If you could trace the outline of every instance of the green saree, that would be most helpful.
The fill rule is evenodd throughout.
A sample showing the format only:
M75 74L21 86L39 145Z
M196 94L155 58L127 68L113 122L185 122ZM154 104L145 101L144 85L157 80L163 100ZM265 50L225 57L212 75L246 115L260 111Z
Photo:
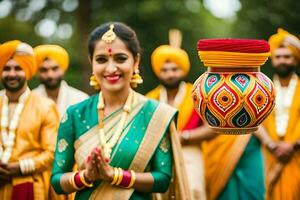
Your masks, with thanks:
M149 172L153 175L154 183L151 193L136 192L132 189L126 189L112 186L108 183L99 181L94 183L94 187L81 190L76 193L75 199L131 199L138 200L151 199L151 194L158 192L165 192L170 184L173 162L172 147L168 129L171 122L176 114L176 110L168 106L146 98L135 92L132 108L128 117L119 141L112 150L112 157L110 165L114 167L120 167L124 169L131 169L137 172ZM74 164L76 163L79 169L83 169L85 159L94 147L99 146L98 131L98 112L97 114L98 94L80 103L70 107L62 119L58 133L57 143L51 178L51 182L57 193L64 193L60 184L61 176L67 172L71 172ZM120 119L122 110L121 108L104 119L104 128L107 140L111 137Z

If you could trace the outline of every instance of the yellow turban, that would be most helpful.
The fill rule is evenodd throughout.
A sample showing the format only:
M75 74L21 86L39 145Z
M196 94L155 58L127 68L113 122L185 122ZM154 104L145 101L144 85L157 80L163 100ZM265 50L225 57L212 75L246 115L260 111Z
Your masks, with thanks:
M40 67L46 58L52 59L52 60L56 61L60 68L64 71L65 71L68 69L69 63L69 56L66 50L63 48L57 45L41 45L36 47L35 46L34 50L36 58L37 66Z
M12 40L14 41L10 41L3 43L0 47L0 73L2 73L3 69L6 64L10 59L14 59L20 66L25 72L26 78L28 80L34 75L37 69L33 50L31 46L18 40Z
M187 75L190 69L190 64L188 55L185 51L180 48L168 45L162 45L157 48L154 51L151 56L151 62L153 70L157 77L158 75L159 77L160 70L164 63L169 62L167 61L177 63L178 67L182 69L185 75Z
M270 50L271 48L271 53L276 49L282 46L288 47L293 53L295 57L299 60L300 60L300 40L295 36L284 30L280 28L279 28L277 32L278 33L273 35L269 38Z

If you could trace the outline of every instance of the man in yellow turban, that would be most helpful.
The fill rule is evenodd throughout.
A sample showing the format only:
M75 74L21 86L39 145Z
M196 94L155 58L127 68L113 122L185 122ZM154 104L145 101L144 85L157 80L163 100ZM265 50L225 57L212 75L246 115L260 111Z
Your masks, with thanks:
M27 81L36 73L36 64L32 47L25 43L16 40L7 42L0 46L0 69L1 81L5 89L3 91L0 96L0 106L1 110L0 115L1 130L0 149L0 199L14 199L33 200L48 199L50 180L50 171L54 155L59 117L54 102L31 92L27 85Z
M55 101L57 105L60 117L64 114L68 106L72 105L86 99L88 95L81 91L68 85L66 81L62 80L68 68L69 64L69 56L66 50L60 46L56 45L41 45L34 48L36 58L36 62L39 70L38 76L41 83L34 91L41 95L48 97Z
M151 57L151 62L153 70L161 84L147 94L146 96L174 106L179 110L178 121L178 129L183 145L183 151L191 192L193 199L206 199L205 190L202 155L199 142L202 139L198 137L198 133L202 138L203 132L211 132L206 126L202 126L203 124L200 118L193 107L193 101L191 95L193 84L184 82L184 81L190 69L190 64L188 55L184 50L180 48L181 42L181 33L177 30L170 30L169 35L170 45L162 45L155 49Z
M278 29L278 33L271 36L269 40L271 51L272 64L275 70L275 74L273 79L275 87L277 93L275 109L263 124L266 131L264 131L270 139L268 139L265 143L268 150L265 153L266 157L267 187L267 199L278 200L283 199L296 200L300 198L300 169L299 165L300 161L300 153L299 149L300 143L300 100L298 96L300 93L300 81L296 72L296 68L299 64L300 58L300 40L295 36L282 29Z

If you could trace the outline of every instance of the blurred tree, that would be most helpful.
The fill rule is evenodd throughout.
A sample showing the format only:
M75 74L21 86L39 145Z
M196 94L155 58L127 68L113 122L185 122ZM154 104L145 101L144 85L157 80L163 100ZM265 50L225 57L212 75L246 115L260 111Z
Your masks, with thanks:
M235 23L234 28L236 31L232 33L234 37L243 37L263 39L267 40L272 34L276 33L278 28L280 27L285 29L291 33L296 35L299 37L300 31L299 27L300 21L300 1L286 0L282 1L272 0L250 1L244 0L240 0L243 6L238 15L237 21ZM270 62L270 60L262 69L267 75L272 76L273 72L274 72Z
M282 1L272 0L263 0L259 1L254 1L240 0L243 6L242 10L238 13L238 17L235 26L236 30L235 35L250 37L258 37L263 38L267 40L270 35L275 33L278 27L281 27L288 30L290 32L296 34L300 34L299 26L300 22L300 1L286 0Z
M272 0L252 1L240 0L242 6L236 17L229 19L221 19L212 15L205 5L207 0L133 0L129 1L121 0L112 0L108 1L90 0L1 0L0 5L0 42L18 38L34 46L43 43L56 43L66 48L70 55L71 61L66 78L71 84L90 93L92 89L88 84L91 71L87 53L87 39L90 32L97 26L108 21L121 21L129 25L137 32L143 50L141 70L145 83L137 89L144 93L156 86L157 82L151 68L150 55L157 46L168 43L168 29L177 28L183 32L183 41L182 48L186 50L190 56L192 67L188 80L193 82L205 69L199 60L196 47L197 41L202 38L222 37L257 38L267 39L269 35L275 32L277 27L283 27L294 33L298 33L300 3L291 0L279 1ZM38 84L35 78L31 83L32 88Z

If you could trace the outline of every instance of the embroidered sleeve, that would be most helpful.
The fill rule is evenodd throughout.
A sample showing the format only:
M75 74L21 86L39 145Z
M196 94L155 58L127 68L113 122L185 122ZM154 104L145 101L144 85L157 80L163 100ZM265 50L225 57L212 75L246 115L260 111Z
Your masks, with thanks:
M54 158L53 166L52 170L51 183L56 192L60 194L64 193L62 189L60 184L60 180L62 175L67 172L71 172L74 164L74 146L73 148L74 141L74 137L75 133L74 132L72 119L70 110L68 109L61 120L58 132L57 143Z
M154 184L152 190L152 192L164 192L167 190L170 183L171 178L172 174L172 150L171 148L169 134L167 133L162 139L150 162L151 162L151 173L154 179Z

